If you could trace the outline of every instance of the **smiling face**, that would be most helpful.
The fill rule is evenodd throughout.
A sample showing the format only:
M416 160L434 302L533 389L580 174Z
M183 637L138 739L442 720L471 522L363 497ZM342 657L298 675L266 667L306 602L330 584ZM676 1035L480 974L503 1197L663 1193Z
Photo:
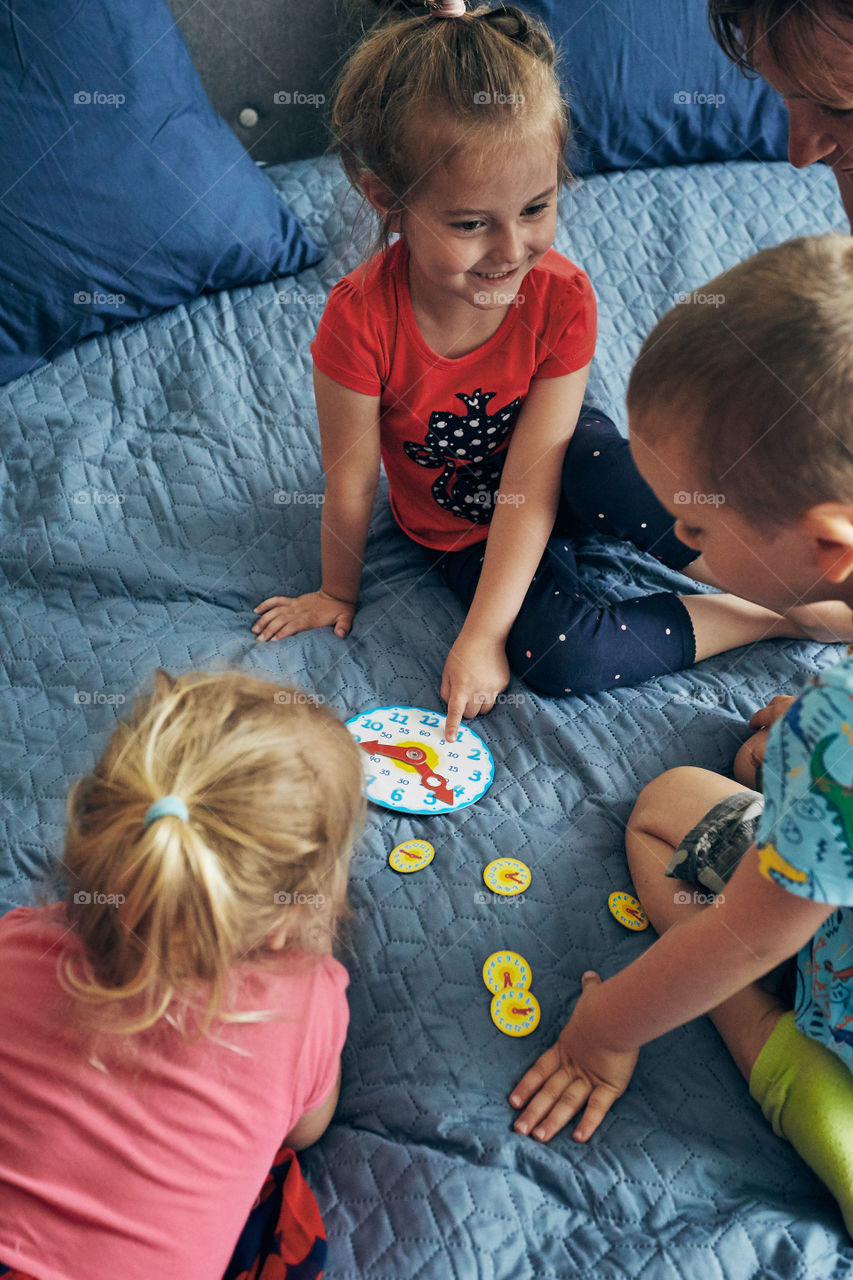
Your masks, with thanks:
M784 99L789 115L789 160L795 167L802 168L822 160L833 168L848 217L853 221L853 21L840 19L831 13L816 13L808 35L814 49L809 58L791 38L782 47L780 57L784 66L772 55L767 36L761 37L750 50L750 59L755 69Z
M467 306L481 312L507 306L522 289L525 276L553 244L556 228L558 157L551 137L535 135L522 144L511 145L495 155L495 164L474 166L464 148L455 151L447 162L436 166L410 199L398 225L410 251L410 281L413 299L439 316L446 307L458 313Z

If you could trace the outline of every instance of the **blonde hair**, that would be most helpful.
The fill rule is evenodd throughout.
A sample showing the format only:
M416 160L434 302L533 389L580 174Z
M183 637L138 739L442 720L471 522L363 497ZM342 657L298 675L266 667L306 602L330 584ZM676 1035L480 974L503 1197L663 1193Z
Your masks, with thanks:
M630 376L627 399L631 431L649 445L678 436L688 453L698 486L725 495L726 502L758 524L787 526L815 505L825 501L853 502L853 240L845 234L799 238L761 251L708 283L670 310L646 338Z
M832 30L831 19L853 21L853 4L848 0L709 0L709 20L714 37L728 57L746 74L754 71L752 49L758 41L764 40L773 59L786 76L811 98L831 106L850 96L851 85L832 60L826 57L815 38Z
M363 816L361 751L338 717L296 690L239 672L189 673L175 679L158 670L152 695L138 699L129 718L116 729L98 766L72 788L63 861L72 884L66 909L83 945L83 956L60 956L58 975L63 987L91 1010L100 1030L129 1034L147 1029L180 1006L194 1009L199 1035L207 1032L213 1020L248 1021L258 1017L223 1008L234 967L246 963L282 963L279 947L329 951L334 930L347 911L346 889L349 854ZM181 796L189 811L188 821L170 815L143 826L149 805L166 794Z
M572 177L563 156L570 134L569 110L557 77L555 47L543 23L511 6L492 10L485 3L459 17L440 19L428 14L399 17L410 5L390 2L378 22L351 54L336 82L330 123L333 139L328 150L338 152L352 187L362 195L360 177L371 173L385 186L390 198L369 254L389 247L393 215L407 210L407 204L432 169L462 150L475 172L493 162L508 145L540 132L552 136L558 165L557 186Z

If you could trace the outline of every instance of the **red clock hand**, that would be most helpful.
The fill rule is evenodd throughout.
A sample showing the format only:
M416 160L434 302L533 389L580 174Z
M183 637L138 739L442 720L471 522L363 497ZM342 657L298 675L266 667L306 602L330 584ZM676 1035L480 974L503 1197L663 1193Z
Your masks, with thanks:
M361 741L360 745L370 754L377 754L412 766L420 776L421 784L446 803L454 804L454 789L449 787L445 778L433 771L427 760L426 752L422 748L410 746L383 744L377 740Z

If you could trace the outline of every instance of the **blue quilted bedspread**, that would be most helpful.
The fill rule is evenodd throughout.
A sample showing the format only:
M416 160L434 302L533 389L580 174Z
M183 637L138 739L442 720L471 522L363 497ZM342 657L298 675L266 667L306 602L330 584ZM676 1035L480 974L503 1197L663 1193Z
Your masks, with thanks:
M336 1121L304 1161L328 1226L331 1280L566 1280L573 1278L853 1277L853 1251L831 1197L764 1121L711 1024L704 1018L644 1049L631 1087L587 1147L562 1134L546 1148L513 1134L507 1091L564 1023L588 967L609 975L648 947L652 935L627 933L607 912L608 893L629 888L623 826L639 789L661 770L687 761L726 772L754 708L838 656L829 645L766 642L719 656L692 670L600 696L549 701L512 682L511 698L476 725L496 757L495 785L480 803L449 816L421 820L374 809L353 860L352 899L356 914L343 957L350 968L352 1020ZM252 606L271 593L297 594L318 583L321 474L308 347L330 286L359 261L365 244L351 231L356 208L336 162L325 158L272 169L269 174L328 254L296 279L211 296L85 343L0 392L3 628L0 668L3 726L0 893L4 907L25 902L62 844L66 788L95 761L127 700L158 664L172 671L234 664L300 684L347 714L391 702L439 708L440 671L463 610L394 525L382 489L371 528L361 607L348 640L317 632L262 646L251 636ZM832 178L819 167L797 176L784 165L713 165L599 175L563 197L556 247L586 268L598 292L601 332L591 392L620 422L629 364L646 331L672 300L760 246L845 224ZM532 965L543 1021L531 1037L512 1041L495 1030L480 973L484 958L502 946L520 950ZM620 597L686 581L626 546L598 537L586 543L589 582ZM481 901L482 867L500 853L519 855L534 871L524 900ZM386 865L392 846L417 835L437 847L433 864L415 877L398 877Z

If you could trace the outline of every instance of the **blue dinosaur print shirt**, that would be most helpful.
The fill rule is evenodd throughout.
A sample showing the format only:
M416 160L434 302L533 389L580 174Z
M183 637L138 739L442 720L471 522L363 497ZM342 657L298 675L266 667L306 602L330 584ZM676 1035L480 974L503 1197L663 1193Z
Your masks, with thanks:
M527 274L495 334L474 351L458 358L441 357L429 348L417 325L409 292L408 247L402 238L338 282L331 291L311 351L318 370L352 390L380 398L381 447L394 517L412 539L435 550L458 550L486 539L511 433L533 377L561 377L585 366L593 358L596 336L596 302L590 281L581 269L551 248Z
M853 1071L853 659L849 658L819 675L769 733L762 777L766 803L755 839L763 873L793 893L838 907L798 955L796 1018L798 1029L832 1049Z

